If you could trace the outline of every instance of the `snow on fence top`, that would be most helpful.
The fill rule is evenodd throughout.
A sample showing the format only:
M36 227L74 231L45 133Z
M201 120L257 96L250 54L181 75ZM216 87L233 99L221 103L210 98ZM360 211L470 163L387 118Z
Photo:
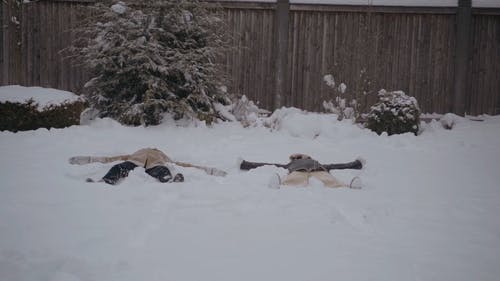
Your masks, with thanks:
M437 7L458 7L458 0L290 0L290 3L295 4L320 4L353 5L363 5L386 6L414 6ZM496 8L500 8L500 0L472 0L472 6L476 7L489 8L487 7ZM220 0L220 1L243 2L275 3L278 0Z
M453 7L457 6L458 0L290 0L291 3L298 4L328 4L351 5L364 5L387 6L422 6L445 7Z

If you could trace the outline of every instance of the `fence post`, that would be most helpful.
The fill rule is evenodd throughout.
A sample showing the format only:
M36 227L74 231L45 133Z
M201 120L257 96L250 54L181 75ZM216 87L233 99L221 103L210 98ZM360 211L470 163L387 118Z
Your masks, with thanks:
M3 22L4 16L3 14L4 10L4 1L1 1L0 4L0 86L4 85L4 53L3 55L4 49L4 41L5 43L4 34L4 20Z
M276 17L277 42L276 47L276 90L274 104L275 109L280 108L283 104L282 100L284 95L285 95L287 90L288 56L288 35L289 17L289 13L290 5L289 0L277 0Z
M2 0L2 43L2 75L0 83L3 85L14 84L20 84L22 73L21 64L22 60L21 45L22 36L21 35L21 15L23 0L8 0L4 1Z
M459 115L465 115L465 99L467 87L470 83L469 66L471 56L470 52L471 38L470 31L471 33L472 13L471 0L458 0L458 5L456 19L456 43L455 66L454 89L454 97L453 112Z
M9 60L10 62L9 53L9 48L10 44L9 43L10 39L9 36L10 10L10 0L8 1L1 0L0 6L2 7L0 18L1 17L0 21L1 25L1 48L0 46L1 52L0 54L1 70L0 85L8 85L9 73Z

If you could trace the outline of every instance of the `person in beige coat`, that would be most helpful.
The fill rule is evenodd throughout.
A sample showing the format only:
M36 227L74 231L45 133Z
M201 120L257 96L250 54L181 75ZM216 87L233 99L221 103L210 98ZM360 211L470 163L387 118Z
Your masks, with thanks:
M184 176L180 173L173 174L174 169L171 164L175 164L184 167L191 167L203 170L210 175L225 176L227 172L214 168L205 167L171 160L165 153L155 148L143 148L131 154L112 156L97 157L93 156L74 156L69 159L69 163L80 165L96 162L105 163L109 163L117 161L125 161L113 166L100 181L113 185L117 184L120 180L128 176L129 172L138 167L143 167L146 173L162 182L184 182ZM92 181L94 180L88 179L86 181Z

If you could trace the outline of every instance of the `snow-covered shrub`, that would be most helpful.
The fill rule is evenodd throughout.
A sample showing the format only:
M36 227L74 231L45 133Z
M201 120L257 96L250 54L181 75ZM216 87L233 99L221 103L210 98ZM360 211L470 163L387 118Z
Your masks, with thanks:
M259 108L254 102L250 100L244 95L241 98L237 99L228 105L215 104L216 109L220 117L226 121L238 121L245 127L262 125L262 120L270 114L270 112L264 109Z
M61 104L50 104L41 108L33 99L31 99L25 102L0 102L0 130L7 130L15 132L29 130L34 130L40 128L62 128L74 125L78 125L80 121L80 115L86 106L85 102L81 100L70 102L65 102Z
M78 37L69 51L89 69L92 79L85 84L84 93L93 108L99 110L101 117L110 117L128 125L155 125L160 123L165 113L170 113L176 119L188 117L212 122L216 116L213 103L228 103L227 95L219 90L223 77L218 66L215 62L217 56L221 55L226 45L224 39L224 24L216 15L216 10L209 10L206 2L195 0L143 0L113 1L105 0L88 7L90 15L76 30Z
M328 74L323 77L325 84L332 89L335 96L334 99L327 101L323 101L323 108L327 111L337 115L339 121L345 119L356 119L359 114L358 107L358 103L355 97L347 93L347 85L344 83L340 83L337 87L334 77L330 74Z
M388 135L399 134L410 132L417 134L419 129L420 121L420 110L417 101L414 97L407 96L403 91L395 91L389 92L385 90L379 90L379 100L375 105L371 106L370 112L366 116L367 120L365 126L379 134L386 131Z

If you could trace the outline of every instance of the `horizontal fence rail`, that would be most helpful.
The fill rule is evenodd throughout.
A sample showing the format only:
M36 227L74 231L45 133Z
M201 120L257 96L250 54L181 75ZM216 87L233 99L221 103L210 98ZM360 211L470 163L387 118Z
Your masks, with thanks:
M470 20L466 30L459 24L458 7L398 7L293 4L280 0L277 3L219 2L223 10L222 16L229 28L228 33L234 47L222 60L230 82L230 92L256 100L262 108L273 109L280 106L293 106L312 111L324 111L323 102L333 100L338 96L351 100L355 99L364 111L377 100L378 89L401 90L418 99L422 112L482 114L500 114L500 27L500 8L467 8ZM71 1L65 0L24 2L17 0L2 1L1 19L0 80L2 85L15 84L58 88L79 93L82 86L89 78L84 69L63 56L60 51L75 38L70 29L78 24L78 7L95 2L90 0ZM336 81L335 88L329 87L322 78L330 73ZM467 43L457 39L458 34L467 37ZM345 92L339 86L342 82L347 86Z

